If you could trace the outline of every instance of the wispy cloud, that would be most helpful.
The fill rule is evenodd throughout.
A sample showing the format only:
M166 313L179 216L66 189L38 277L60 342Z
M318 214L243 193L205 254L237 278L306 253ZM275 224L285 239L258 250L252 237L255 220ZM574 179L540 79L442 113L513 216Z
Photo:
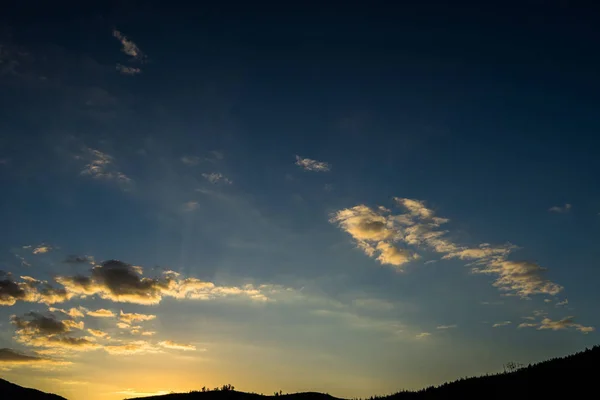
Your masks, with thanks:
M185 212L190 212L195 210L198 208L199 204L197 201L188 201L182 205L182 210Z
M453 329L457 328L457 325L455 324L451 324L453 325L440 325L436 327L436 329L441 330Z
M200 163L200 158L195 156L184 156L182 157L181 158L181 162L186 165L189 166L194 166Z
M49 245L45 244L43 244L33 247L32 252L32 254L37 255L41 254L45 254L53 250L53 247ZM33 246L24 246L27 248L31 248Z
M411 260L419 258L418 254L412 250L398 247L398 243L442 254L442 259L454 259L467 260L475 273L492 274L497 276L494 285L500 289L524 297L536 294L545 294L554 295L563 290L561 286L550 281L544 275L545 269L534 262L509 260L508 257L517 247L509 243L504 245L494 246L484 243L474 247L462 245L453 241L442 227L450 221L446 218L437 217L432 209L428 208L423 201L404 198L394 198L396 204L403 209L405 213L395 214L385 207L372 208L365 205L359 205L335 212L330 220L352 236L361 250L378 261L398 267Z
M67 264L84 264L89 263L93 265L94 261L94 257L88 256L68 255L63 262Z
M506 326L512 323L511 321L501 321L503 322L498 322L493 324L492 327L494 328L499 327Z
M114 317L116 316L113 311L106 309L99 309L95 310L86 310L86 314L93 317L100 318L109 318Z
M559 320L553 320L547 317L543 317L539 322L535 322L521 323L517 328L523 328L534 327L538 330L551 330L553 331L564 330L572 328L582 333L587 334L591 332L595 331L595 328L590 326L585 326L581 324L575 322L575 317L569 316ZM544 315L540 313L534 313L535 317L530 318L525 318L535 321L536 317L540 317Z
M183 344L177 343L171 340L166 340L158 343L159 346L169 349L188 351L195 351L196 349L197 348L193 345L189 344Z
M206 162L215 163L223 159L224 155L222 152L215 150L208 152L208 155L201 157L197 156L185 155L180 158L180 161L184 164L188 166L196 166L202 162Z
M109 338L109 337L108 333L103 331L89 328L86 330L92 335L95 337L104 338Z
M331 167L329 163L315 160L307 158L303 158L297 155L296 156L296 163L294 163L307 171L322 172L326 172L330 171Z
M114 158L111 156L98 150L87 147L83 149L83 152L75 158L86 161L87 163L81 171L80 174L85 176L89 176L95 179L101 179L114 181L124 186L130 186L134 181L125 174L117 169L114 163Z
M214 173L203 173L202 175L205 179L214 184L221 183L228 184L232 184L232 181L220 173L212 172Z
M131 76L139 74L142 72L140 68L127 66L121 64L117 64L116 66L116 70L120 72L122 74Z
M565 213L569 212L572 208L572 205L568 203L567 203L563 206L554 206L548 209L549 212L561 213Z
M68 310L51 307L47 309L51 312L59 312L66 315L70 316L72 318L83 318L84 316L84 312L83 314L82 310L85 311L85 309L81 308L72 308Z
M147 314L133 313L126 313L121 310L119 315L119 319L124 322L128 324L131 324L137 322L149 321L155 319L156 315Z
M568 299L566 299L562 301L556 303L556 306L560 307L561 306L565 306L569 304Z
M423 332L418 334L415 336L417 339L423 339L428 337L431 336L431 333L427 332Z
M118 39L122 46L121 51L126 54L130 56L134 59L138 61L144 60L145 56L143 52L139 48L133 41L129 39L118 30L114 29L113 32L113 36Z

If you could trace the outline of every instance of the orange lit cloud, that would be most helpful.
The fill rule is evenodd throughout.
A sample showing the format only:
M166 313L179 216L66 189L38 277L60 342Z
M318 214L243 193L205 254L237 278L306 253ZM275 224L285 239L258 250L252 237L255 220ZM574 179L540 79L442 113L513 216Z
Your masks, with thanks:
M464 246L449 239L448 232L441 227L450 221L445 218L437 217L432 209L428 208L423 201L404 198L395 198L395 203L406 212L395 215L385 207L372 208L365 205L360 205L340 210L333 214L330 221L352 236L358 247L367 255L375 258L382 264L389 264L398 268L409 261L419 258L414 251L398 247L398 242L419 249L426 249L442 255L442 259L453 259L470 260L473 272L497 276L494 284L498 289L523 297L538 294L556 295L564 288L544 277L546 269L532 262L507 260L509 256L517 247L510 244L495 246L484 243L474 247Z
M159 346L169 349L188 351L195 351L196 349L195 345L177 343L171 340L166 340L158 343Z

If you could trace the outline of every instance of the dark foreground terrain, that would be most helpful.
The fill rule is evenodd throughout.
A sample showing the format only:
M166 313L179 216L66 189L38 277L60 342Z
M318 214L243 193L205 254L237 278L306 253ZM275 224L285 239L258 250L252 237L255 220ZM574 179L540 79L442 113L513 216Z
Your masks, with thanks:
M479 377L462 379L435 387L426 388L419 391L405 391L387 396L372 397L371 400L475 399L481 400L500 399L504 400L525 399L543 399L600 398L600 387L594 379L600 379L600 345L566 357L558 358L527 366L510 364L505 367L507 372ZM271 396L234 391L232 386L226 385L219 389L194 391L187 393L172 394L142 398L148 400L287 400L337 400L328 394L315 393L278 394ZM21 387L0 379L0 399L65 400L59 396Z
M0 379L0 399L5 400L21 399L32 400L66 400L65 398L57 395L53 394L46 393L35 389L25 388L12 383L2 379Z

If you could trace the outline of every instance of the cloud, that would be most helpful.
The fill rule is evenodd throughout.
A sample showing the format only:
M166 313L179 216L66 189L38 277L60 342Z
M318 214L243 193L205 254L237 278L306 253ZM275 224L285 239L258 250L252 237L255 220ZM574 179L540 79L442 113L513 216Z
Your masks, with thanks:
M393 265L398 267L419 257L415 254L405 249L401 249L386 242L377 242L376 250L379 251L379 255L376 259L382 264L386 264Z
M128 324L132 324L136 322L150 321L156 318L156 315L145 314L135 313L125 313L121 310L119 317L120 321L124 322Z
M48 305L67 301L76 298L84 298L94 296L115 302L149 305L160 303L163 297L171 297L179 299L209 300L227 297L244 297L254 301L270 301L272 296L288 289L274 285L260 285L246 284L242 286L221 286L194 278L182 278L172 271L165 271L157 277L150 278L143 276L143 268L115 260L109 260L93 266L89 275L59 276L54 279L63 288L54 288L46 282L25 276L21 277L25 282L15 282L10 274L0 272L0 305L12 305L19 301L44 303ZM86 311L87 315L111 317L111 310Z
M66 351L87 351L96 349L101 346L88 338L72 336L74 330L80 331L84 329L84 323L68 319L60 320L53 315L44 315L34 312L29 312L22 317L14 316L11 317L11 322L16 328L16 340L28 346L46 348L43 354L60 354Z
M67 264L85 264L89 263L93 264L94 262L94 258L90 256L84 256L70 255L66 257L66 258L63 262Z
M336 212L330 219L330 223L337 223L339 227L351 235L356 242L358 247L366 254L371 257L375 257L382 264L390 264L398 267L417 257L416 254L412 253L407 250L399 249L390 243L399 239L399 231L395 225L395 220L386 215L386 211L378 210L374 210L364 205L359 205L354 207Z
M76 276L70 277L60 276L55 279L66 288L69 292L83 297L97 295L104 299L120 302L125 302L141 304L156 304L160 302L164 291L172 289L175 281L167 277L155 278L146 278L141 276L142 271L141 267L134 266L117 260L108 260L92 268L91 276Z
M455 324L451 324L453 325L440 325L435 328L439 330L444 330L457 328L457 325Z
M96 310L86 310L86 314L89 316L100 318L106 318L115 317L115 315L112 310L104 309L100 309Z
M417 339L421 339L426 338L432 335L430 334L432 333L427 332L424 332L420 333L415 336Z
M0 351L0 369L4 369L13 367L26 366L63 365L71 364L68 362L35 356L29 356L8 348L2 348Z
M556 306L564 306L568 304L568 299L566 299L562 301L556 303Z
M131 329L131 327L128 323L122 322L117 322L117 327L121 329Z
M25 282L17 282L12 279L12 274L0 270L0 305L9 306L13 305L18 301L43 303L48 305L63 302L68 300L72 297L65 289L53 287L46 282L37 280L27 276L20 277Z
M476 246L466 246L452 241L447 230L441 228L450 221L446 218L437 217L434 211L426 206L424 201L412 199L395 197L394 202L405 211L396 215L384 207L371 208L365 205L359 205L335 212L330 219L330 223L335 223L344 231L351 235L360 249L369 256L375 258L382 264L388 264L399 267L408 262L420 258L414 250L398 247L398 243L418 249L431 251L441 254L443 259L458 259L468 261L474 273L497 275L494 285L501 290L524 297L536 294L557 295L563 288L544 277L546 269L531 261L515 261L507 259L517 247L509 243L495 247L487 243L482 243Z
M317 161L312 159L307 158L303 158L297 155L296 156L296 162L295 164L301 167L307 171L322 172L326 172L330 171L330 165L326 162Z
M36 255L40 254L44 254L49 252L53 250L54 249L50 246L45 244L43 244L36 247L32 250L32 254Z
M542 318L540 322L532 323L521 323L518 328L535 327L539 330L551 330L553 331L564 330L572 328L582 333L587 334L591 332L595 331L595 328L590 326L584 326L578 323L575 323L575 317L569 316L562 319L555 321L547 317Z
M540 324L536 323L531 323L525 322L518 325L519 330L521 328L532 327L536 327Z
M169 349L188 351L195 351L196 349L197 348L193 345L187 344L180 344L175 342L171 340L166 340L158 343L159 346Z
M203 173L202 175L205 179L214 184L221 183L228 184L232 184L232 181L220 173L216 173L214 172L212 173Z
M89 328L86 330L92 335L95 337L102 338L109 338L109 337L108 333L103 331Z
M85 323L71 320L58 320L52 315L47 316L34 312L28 312L24 317L12 316L11 319L11 323L17 327L19 333L25 335L45 335L50 336L68 333L75 329L83 329Z
M72 308L68 310L61 309L52 307L49 307L48 311L53 312L59 312L69 316L73 318L83 318L84 316L83 312L81 311L82 307L81 309L76 308Z
M85 147L80 155L76 155L76 159L84 160L87 163L80 172L80 175L89 176L95 179L114 181L123 186L130 186L134 181L122 172L117 170L114 163L114 158L111 156L98 150L87 147Z
M130 56L137 61L141 61L145 59L145 55L143 53L139 48L134 42L130 40L118 30L114 29L113 32L113 36L119 40L122 45L121 51L126 54Z
M190 212L195 210L198 208L199 204L197 201L190 201L183 204L182 209L185 212Z
M548 209L549 212L562 213L566 213L570 211L572 207L572 205L568 203L563 206L554 206Z
M199 164L200 160L200 158L195 156L184 156L180 159L182 163L188 166L194 166Z
M512 323L511 321L504 321L496 323L495 323L491 326L494 328L499 327L506 326Z
M157 347L151 343L143 340L137 340L122 344L114 345L108 345L104 347L105 351L112 355L128 355L146 353L154 353L161 352L161 349Z
M120 72L122 74L132 76L141 73L141 69L136 67L131 67L120 64L116 64L116 70Z

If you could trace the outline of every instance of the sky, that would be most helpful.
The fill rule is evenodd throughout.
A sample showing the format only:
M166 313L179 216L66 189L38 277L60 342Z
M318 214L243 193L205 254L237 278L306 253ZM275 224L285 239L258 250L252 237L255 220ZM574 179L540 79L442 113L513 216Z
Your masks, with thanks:
M522 2L517 9L503 2L461 8L438 2L391 4L374 2L249 4L232 2L118 1L49 4L25 0L5 7L0 17L0 282L0 377L73 399L108 400L233 384L238 390L262 393L316 391L349 398L414 389L467 376L498 372L510 361L526 364L578 351L598 343L600 200L599 120L600 64L595 9L558 2Z

